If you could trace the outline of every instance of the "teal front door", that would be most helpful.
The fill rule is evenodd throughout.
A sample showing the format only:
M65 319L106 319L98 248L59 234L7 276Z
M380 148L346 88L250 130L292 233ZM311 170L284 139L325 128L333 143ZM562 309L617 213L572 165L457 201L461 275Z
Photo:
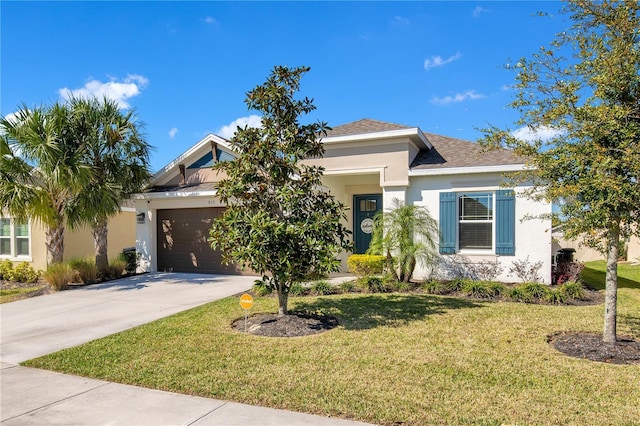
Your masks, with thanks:
M354 214L353 231L355 242L355 254L364 254L369 247L371 241L373 228L373 219L376 214L382 210L382 194L373 194L369 195L354 195Z

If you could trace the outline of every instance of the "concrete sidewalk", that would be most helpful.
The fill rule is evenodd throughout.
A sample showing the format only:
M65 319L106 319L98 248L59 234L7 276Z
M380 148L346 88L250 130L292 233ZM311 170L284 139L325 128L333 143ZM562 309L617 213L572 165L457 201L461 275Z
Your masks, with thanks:
M272 425L356 425L361 423L228 402L125 385L18 366L19 362L121 331L215 300L245 291L251 287L255 277L157 273L139 276L0 305L1 332L0 359L0 420L3 425Z

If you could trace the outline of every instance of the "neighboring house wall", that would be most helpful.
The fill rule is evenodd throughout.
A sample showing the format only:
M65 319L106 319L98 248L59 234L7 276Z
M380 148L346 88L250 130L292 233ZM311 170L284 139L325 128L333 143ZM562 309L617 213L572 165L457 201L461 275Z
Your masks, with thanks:
M135 235L136 229L136 222L135 209L131 208L127 208L117 215L111 218L108 223L108 259L116 258L122 251L125 248L135 247L136 243ZM87 227L82 228L73 230L67 230L65 233L65 247L63 259L66 261L75 258L95 257L95 247L91 229Z
M563 248L571 248L576 250L574 257L576 261L587 262L601 260L605 260L606 256L594 249L582 244L582 240L579 238L572 240L565 239L561 231L554 232L554 240L557 244L557 248L553 253L557 253L557 249ZM640 257L640 239L635 235L631 236L627 244L627 255L625 260L632 262L637 261Z
M108 222L108 252L109 258L115 257L126 247L134 247L136 242L135 213L134 208L127 208ZM40 222L31 220L29 224L29 236L28 255L0 255L0 259L9 259L15 264L27 262L36 270L47 270L47 251L45 243L45 229ZM66 228L65 233L63 258L65 261L77 257L92 257L95 253L93 239L90 229L86 228L74 230Z

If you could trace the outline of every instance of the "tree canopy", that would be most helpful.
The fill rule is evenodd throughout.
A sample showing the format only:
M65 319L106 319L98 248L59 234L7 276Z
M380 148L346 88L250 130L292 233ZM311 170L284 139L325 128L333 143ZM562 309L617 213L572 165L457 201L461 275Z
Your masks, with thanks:
M534 184L528 196L559 203L559 220L567 237L583 237L586 243L607 255L607 265L604 342L616 341L617 260L619 240L640 231L640 43L640 4L634 0L607 0L596 2L588 0L569 0L563 8L571 20L571 27L558 34L550 46L542 48L528 59L523 58L510 68L516 72L515 99L510 105L520 114L516 125L528 128L534 135L549 131L555 136L545 139L538 137L534 141L518 139L509 129L489 128L480 142L490 147L506 146L529 158L529 168L514 178L519 181L530 181Z
M238 156L232 161L216 163L214 167L228 176L219 183L217 195L228 207L223 216L215 221L210 232L210 241L213 248L222 249L225 262L235 262L262 275L264 284L277 291L279 303L278 314L287 314L288 291L293 283L338 270L340 262L337 258L340 252L351 248L348 236L349 232L343 224L346 220L343 205L335 200L321 185L322 168L303 164L304 159L321 157L324 151L321 139L329 127L323 122L300 124L299 117L316 109L309 98L295 99L294 94L299 91L301 77L308 71L307 67L291 68L276 66L266 81L247 93L245 101L249 109L263 113L260 128L239 127L230 142Z

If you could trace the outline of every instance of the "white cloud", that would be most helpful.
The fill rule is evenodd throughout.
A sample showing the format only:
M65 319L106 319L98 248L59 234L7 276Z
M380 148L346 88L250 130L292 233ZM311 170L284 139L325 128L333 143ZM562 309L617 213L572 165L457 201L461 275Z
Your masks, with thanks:
M207 24L216 24L217 22L218 21L214 18L210 16L206 16L204 19L204 22Z
M392 20L392 25L397 26L405 26L410 24L410 20L409 19L402 16L394 16Z
M172 127L168 134L171 139L173 139L178 132L178 128L176 127Z
M142 90L148 85L149 81L145 76L131 74L120 81L116 77L107 82L103 82L93 79L87 82L83 87L75 89L63 88L58 91L60 96L65 100L69 100L73 96L83 98L93 97L102 98L105 96L117 102L120 107L124 109L131 107L127 100L140 94Z
M241 117L235 120L229 124L222 127L215 133L224 138L229 139L233 136L237 129L237 127L244 127L245 125L251 128L256 128L261 127L261 117L256 115L251 115L247 117Z
M536 129L532 129L527 126L525 126L511 132L512 135L518 139L525 141L530 142L537 140L547 141L555 137L560 136L566 133L566 131L562 129L555 128L547 126L542 126Z
M463 93L457 93L452 96L438 97L434 97L431 99L431 103L441 105L445 105L453 103L458 103L467 100L475 100L485 98L486 96L482 94L478 93L474 90L470 90Z
M444 59L439 55L429 58L425 60L424 65L425 70L429 70L429 69L442 66L452 62L458 59L463 55L459 52L453 55L448 58Z
M488 10L480 6L476 6L473 10L473 12L472 13L475 18L479 17L482 13L487 12Z

